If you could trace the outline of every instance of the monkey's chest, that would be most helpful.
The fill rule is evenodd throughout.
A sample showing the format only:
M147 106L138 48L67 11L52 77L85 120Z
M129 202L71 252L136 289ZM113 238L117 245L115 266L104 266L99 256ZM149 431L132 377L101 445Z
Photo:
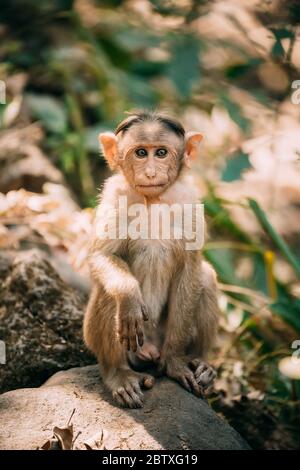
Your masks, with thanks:
M154 240L135 240L130 248L131 254L130 259L134 260L131 265L131 269L140 284L144 300L149 310L150 316L153 322L157 322L159 318L163 308L167 302L168 298L169 290L174 273L178 267L179 259L177 246L177 254L174 250L174 242L168 244L168 241Z

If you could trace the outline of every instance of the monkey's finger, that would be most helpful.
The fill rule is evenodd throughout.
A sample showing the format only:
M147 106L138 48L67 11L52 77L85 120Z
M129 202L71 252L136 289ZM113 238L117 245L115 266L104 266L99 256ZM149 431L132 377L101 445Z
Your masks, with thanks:
M138 400L137 401L133 400L129 393L122 387L120 387L117 392L118 392L118 394L123 400L124 404L130 408L139 408L143 406L143 404L139 398L137 396Z
M133 384L133 388L134 390L141 399L143 398L143 394L140 387L139 383L138 383L134 385Z
M132 320L128 323L128 327L127 329L128 333L128 337L130 344L130 349L134 352L138 351L137 350L137 346L136 331L136 322L133 320Z
M216 372L214 368L208 364L204 362L200 362L198 365L198 366L195 371L195 374L196 380L200 375L205 374L212 375L216 375Z
M136 323L136 332L138 339L138 344L140 347L143 346L144 342L144 335L143 330L141 326L137 320Z
M118 391L119 396L120 396L123 401L124 405L129 407L132 408L132 401L130 397L124 388L120 388Z
M198 375L196 377L197 382L205 389L212 385L216 376L216 372L213 368L210 368L206 369Z
M130 343L130 349L134 352L138 351L137 350L137 343L136 336L135 333L132 337L131 335L129 339Z
M206 365L201 365L195 370L194 374L197 381L198 381L201 375L206 374L206 373L208 369L204 366Z
M129 351L130 349L130 342L131 330L130 332L131 327L129 321L124 320L122 324L122 332L121 339L122 337L122 342L125 348Z
M143 395L142 393L138 394L135 392L132 386L128 386L126 387L125 388L127 393L131 398L133 402L138 406L136 407L143 407L143 403L142 399Z
M190 392L192 392L192 390L186 378L187 377L181 376L180 379L180 381L184 388Z
M196 396L200 396L202 395L200 386L199 385L196 381L194 377L191 375L189 375L186 377L188 381L191 386L192 391Z
M141 309L143 318L144 321L148 321L149 317L147 310L147 309L146 305L142 304L144 305L141 305Z
M114 400L115 399L119 406L123 407L126 406L126 401L125 403L123 399L117 392L113 392L112 396L113 396Z

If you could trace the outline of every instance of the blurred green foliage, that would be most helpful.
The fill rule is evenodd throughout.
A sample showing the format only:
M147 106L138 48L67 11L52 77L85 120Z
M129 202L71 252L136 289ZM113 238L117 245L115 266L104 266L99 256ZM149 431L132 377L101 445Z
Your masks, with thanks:
M76 2L72 0L60 0L37 2L30 0L4 0L1 5L0 22L9 29L1 48L2 65L9 73L24 71L29 74L26 96L33 118L41 121L47 132L47 143L55 158L63 169L83 205L90 204L95 195L97 184L97 167L101 169L101 161L95 162L96 144L90 145L93 129L111 129L123 117L123 111L134 107L166 107L179 114L189 105L195 103L198 94L206 93L211 98L202 106L211 107L216 100L226 108L231 118L247 136L251 126L249 119L245 117L238 102L229 97L228 90L232 84L243 88L248 76L252 77L263 60L244 54L243 62L229 64L222 72L222 76L211 75L202 65L202 52L207 50L209 39L199 36L192 22L209 11L214 2L196 0L187 2L154 0L149 3L155 13L175 24L163 26L161 21L152 23L134 10L130 10L126 1L112 1ZM285 39L294 40L294 28L299 21L299 10L294 2L288 4L285 24L277 26L271 23L269 29L275 40L270 54L283 62L287 59L282 43ZM237 177L247 164L246 156L229 162L224 174L225 181L230 181L234 171ZM239 49L238 44L223 42L222 47ZM253 84L253 94L263 89ZM231 19L238 29L242 28L241 24ZM237 169L233 170L233 161Z

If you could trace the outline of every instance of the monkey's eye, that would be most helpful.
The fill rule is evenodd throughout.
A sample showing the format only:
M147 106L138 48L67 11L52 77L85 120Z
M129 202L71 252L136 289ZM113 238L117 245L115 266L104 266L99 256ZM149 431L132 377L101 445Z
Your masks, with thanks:
M167 150L163 148L159 148L161 149L157 149L155 153L156 156L162 158L166 156L167 154Z
M143 148L140 148L136 150L135 153L137 157L142 158L146 157L147 155L147 150Z

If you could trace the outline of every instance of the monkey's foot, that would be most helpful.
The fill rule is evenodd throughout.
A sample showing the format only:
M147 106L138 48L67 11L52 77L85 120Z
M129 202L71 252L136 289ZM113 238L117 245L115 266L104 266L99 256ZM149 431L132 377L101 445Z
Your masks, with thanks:
M193 370L196 381L200 386L203 390L205 390L209 388L213 383L217 375L215 369L207 363L201 359L196 358L191 361L190 360L190 365Z
M152 388L154 384L154 377L148 374L144 374L135 372L130 370L122 370L117 373L112 381L110 381L110 387L112 391L112 395L118 404L123 407L136 408L141 408L143 405L143 394L140 387L148 389Z
M188 365L188 361L183 360L182 358L174 358L167 360L165 366L167 375L177 381L188 391L195 394L197 396L201 396L202 394L201 386L198 383L195 377L194 373Z

